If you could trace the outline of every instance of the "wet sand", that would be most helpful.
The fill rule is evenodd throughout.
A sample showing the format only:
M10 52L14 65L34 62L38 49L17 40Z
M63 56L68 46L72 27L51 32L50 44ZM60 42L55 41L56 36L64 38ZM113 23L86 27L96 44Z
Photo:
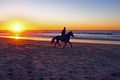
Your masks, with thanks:
M51 45L49 41L39 41L10 39L0 38L0 80L120 80L120 45L104 44L76 43L71 43L73 44L73 48L70 48L69 43L66 48L62 49L63 48L54 48L53 45Z

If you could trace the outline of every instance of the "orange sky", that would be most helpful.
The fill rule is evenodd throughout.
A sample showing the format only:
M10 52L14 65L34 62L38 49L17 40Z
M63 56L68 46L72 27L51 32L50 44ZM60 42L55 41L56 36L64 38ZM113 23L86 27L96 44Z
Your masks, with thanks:
M86 22L85 24L84 20L82 23L82 21L74 23L66 22L60 22L62 23L58 22L51 22L53 21L49 22L45 22L41 21L42 22L36 22L28 20L16 18L12 18L14 19L10 19L6 21L2 22L1 22L0 26L1 24L1 30L10 30L14 27L13 26L17 25L22 26L20 27L24 30L60 30L64 27L65 27L69 30L120 30L120 24L116 22L117 23L113 23L111 22L112 23L102 22L97 22L93 23L92 21L90 22Z
M10 30L16 25L20 25L23 30L60 30L64 28L62 27L66 27L69 30L120 30L120 8L119 10L120 4L119 6L120 1L118 0L103 0L105 1L99 0L29 0L0 0L0 30Z
M19 25L25 30L60 30L64 27L65 27L69 30L120 30L120 24L119 23L113 24L115 23L107 23L109 24L105 23L89 23L85 22L87 23L81 23L83 22L74 24L68 23L59 23L55 22L57 23L54 23L50 22L52 23L47 22L47 23L42 22L38 23L32 22L21 20L17 19L19 20L13 20L5 22L1 25L1 27L2 25L1 30L9 30L15 25Z

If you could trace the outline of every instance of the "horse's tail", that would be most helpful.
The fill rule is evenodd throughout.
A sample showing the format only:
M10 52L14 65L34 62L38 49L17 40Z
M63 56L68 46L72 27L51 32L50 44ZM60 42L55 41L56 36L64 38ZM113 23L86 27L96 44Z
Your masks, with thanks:
M54 44L56 37L54 37L53 39L52 37L51 44Z

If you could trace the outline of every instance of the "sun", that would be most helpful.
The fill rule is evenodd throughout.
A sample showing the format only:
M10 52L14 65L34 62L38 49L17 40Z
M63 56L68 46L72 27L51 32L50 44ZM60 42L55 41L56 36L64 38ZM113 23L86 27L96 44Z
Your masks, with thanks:
M7 29L10 33L17 34L21 34L25 31L27 30L27 26L30 24L25 20L16 18L12 18L14 19L11 19L5 22L7 23L4 24L6 31Z
M13 25L13 30L16 31L20 31L21 29L20 25L15 25L14 27Z
M13 25L13 29L12 27L13 32L19 33L22 32L22 28L21 25Z

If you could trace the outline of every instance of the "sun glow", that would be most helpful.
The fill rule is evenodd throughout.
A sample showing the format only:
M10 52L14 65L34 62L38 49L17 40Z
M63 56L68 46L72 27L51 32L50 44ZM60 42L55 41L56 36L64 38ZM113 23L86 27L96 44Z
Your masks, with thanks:
M17 33L21 33L23 31L22 26L18 24L19 25L13 25L12 30L11 28L12 32Z
M10 31L12 33L17 34L21 33L20 34L24 32L25 30L29 29L28 26L29 26L29 22L25 21L27 20L18 19L14 18L16 19L11 19L5 22L7 23L4 24L5 28L4 26L5 29Z
M13 25L13 30L17 32L20 31L21 31L21 26L19 25L15 25L14 27Z

